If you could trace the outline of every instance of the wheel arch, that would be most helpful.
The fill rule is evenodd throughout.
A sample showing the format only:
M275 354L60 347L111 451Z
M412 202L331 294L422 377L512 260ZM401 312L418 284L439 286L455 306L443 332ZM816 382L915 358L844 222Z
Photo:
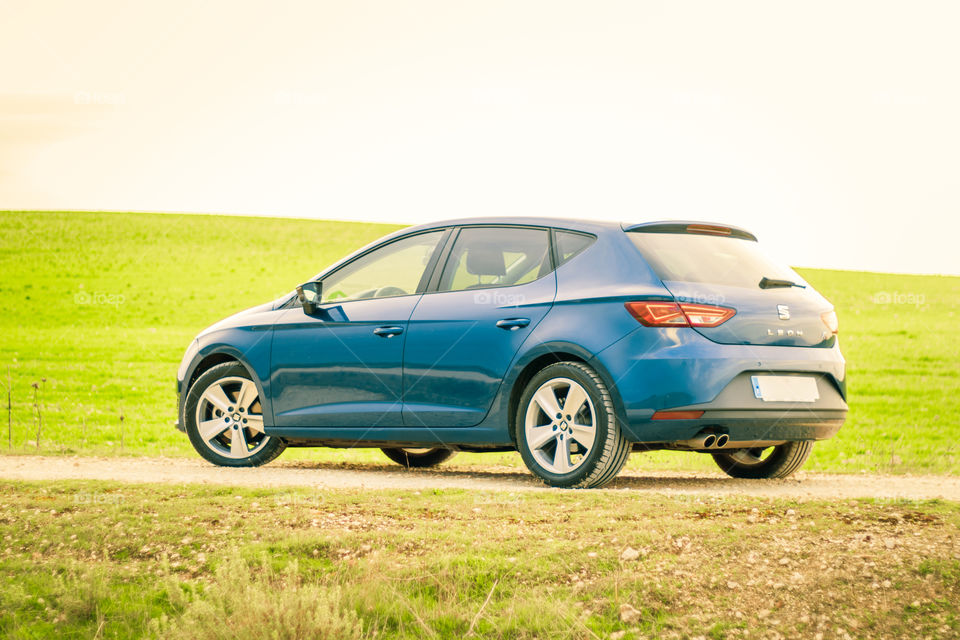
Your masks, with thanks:
M600 376L610 393L618 421L623 421L625 415L621 398L615 383L608 370L595 358L591 352L574 343L541 344L537 349L525 354L524 358L515 366L507 402L507 415L509 434L515 446L517 442L517 414L520 399L526 386L533 377L547 366L559 362L570 361L579 362L592 368Z
M198 354L194 362L185 375L183 388L180 394L179 403L179 425L185 425L185 416L186 400L193 385L199 377L214 367L226 363L236 363L244 368L257 388L261 403L264 408L264 426L272 426L272 412L268 413L267 408L272 407L266 397L262 383L252 367L239 352L227 345L222 345Z
M188 392L196 380L207 371L217 365L229 362L234 362L242 364L238 358L233 355L223 352L214 352L205 356L199 361L193 369L188 378L185 389Z

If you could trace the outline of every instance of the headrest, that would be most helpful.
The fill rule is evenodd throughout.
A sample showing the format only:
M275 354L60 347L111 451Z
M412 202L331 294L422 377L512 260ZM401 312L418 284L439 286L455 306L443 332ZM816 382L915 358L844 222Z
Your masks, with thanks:
M506 274L506 270L504 258L502 251L498 248L486 246L471 247L467 252L466 267L469 274L481 276L502 276Z

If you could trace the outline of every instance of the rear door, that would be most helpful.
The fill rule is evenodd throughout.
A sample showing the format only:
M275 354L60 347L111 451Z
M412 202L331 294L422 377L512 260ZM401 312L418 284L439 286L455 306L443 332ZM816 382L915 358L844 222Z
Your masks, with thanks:
M714 342L732 344L828 347L833 345L834 338L821 317L833 306L791 269L763 251L752 235L733 228L696 224L653 224L631 227L627 231L629 237L678 302L735 308L737 314L717 327L694 327L697 331Z
M548 228L482 226L462 228L452 245L430 290L422 296L410 319L404 354L404 424L415 427L466 427L481 423L488 411L509 365L523 342L552 306L556 291Z

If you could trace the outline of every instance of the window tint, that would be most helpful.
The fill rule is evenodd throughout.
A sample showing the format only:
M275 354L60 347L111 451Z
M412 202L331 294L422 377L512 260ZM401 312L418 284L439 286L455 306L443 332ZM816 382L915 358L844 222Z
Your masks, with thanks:
M436 246L444 232L436 231L413 236L393 242L351 262L323 280L322 302L343 301L404 295L415 293Z
M793 270L768 256L755 241L695 234L627 232L630 238L662 281L679 281L756 288L763 277L804 282Z
M559 259L558 266L569 260L592 244L596 239L594 236L578 233L563 231L556 231L557 252Z
M510 286L530 282L552 271L549 253L549 235L546 229L536 229L485 227L461 229L447 261L439 285L439 291L454 291L477 288Z

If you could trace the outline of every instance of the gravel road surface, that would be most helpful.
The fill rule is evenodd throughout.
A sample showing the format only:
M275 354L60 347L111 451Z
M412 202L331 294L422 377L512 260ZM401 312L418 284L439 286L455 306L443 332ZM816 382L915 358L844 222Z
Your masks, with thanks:
M199 459L163 458L0 456L0 480L33 480L89 479L136 483L190 483L252 487L310 487L320 489L396 489L419 490L439 488L508 491L551 491L523 470L508 467L442 466L434 470L407 470L394 466L340 464L278 461L261 468L224 469L213 466ZM758 481L730 479L718 473L694 472L687 473L630 471L624 473L605 489L634 493L744 495L817 500L860 497L960 500L960 478L948 476L912 476L844 475L801 472L786 480Z

